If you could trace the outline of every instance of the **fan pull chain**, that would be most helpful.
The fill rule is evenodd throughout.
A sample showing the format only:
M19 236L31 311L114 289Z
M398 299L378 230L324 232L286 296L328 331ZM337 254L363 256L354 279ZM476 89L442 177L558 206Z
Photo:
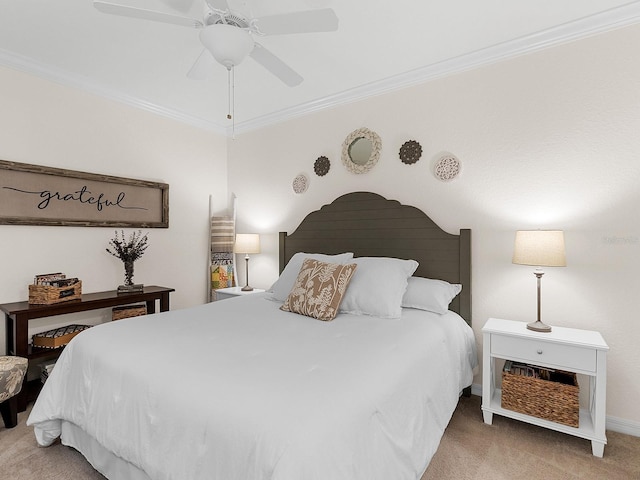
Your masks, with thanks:
M232 118L231 109L232 111L232 96L231 79L231 75L232 67L227 67L228 73L228 108L227 119L231 120Z
M235 138L235 110L235 80L234 69L233 65L228 67L227 66L228 74L228 110L227 119L232 120L232 138Z

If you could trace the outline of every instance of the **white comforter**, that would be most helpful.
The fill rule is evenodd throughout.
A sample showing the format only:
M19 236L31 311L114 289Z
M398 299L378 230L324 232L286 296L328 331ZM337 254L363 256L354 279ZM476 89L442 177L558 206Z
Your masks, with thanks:
M119 458L136 466L152 479L195 480L388 480L419 479L435 451L463 387L470 385L477 360L473 332L454 312L442 316L405 308L401 319L395 320L341 314L330 323L278 310L280 305L258 294L195 307L103 324L84 331L68 345L44 387L28 419L41 446L49 445L60 435L62 422L74 424Z

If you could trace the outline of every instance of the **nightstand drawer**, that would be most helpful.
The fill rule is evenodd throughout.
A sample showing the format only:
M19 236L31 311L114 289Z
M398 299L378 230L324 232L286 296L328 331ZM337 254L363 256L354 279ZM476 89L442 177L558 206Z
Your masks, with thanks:
M491 354L501 358L512 358L535 364L543 363L563 369L574 369L591 372L596 372L596 350L569 345L546 342L533 339L526 339L508 336L493 335L491 341Z

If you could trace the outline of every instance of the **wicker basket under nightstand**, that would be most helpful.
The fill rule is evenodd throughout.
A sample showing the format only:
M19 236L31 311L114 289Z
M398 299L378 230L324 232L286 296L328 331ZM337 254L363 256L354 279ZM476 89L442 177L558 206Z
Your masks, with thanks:
M527 376L515 373L507 369L511 362L507 362L502 373L502 388L501 407L507 409L573 427L579 427L579 388L576 374L569 372L554 372L556 377L560 375L571 383L563 383L556 381L553 377L549 380L532 376Z

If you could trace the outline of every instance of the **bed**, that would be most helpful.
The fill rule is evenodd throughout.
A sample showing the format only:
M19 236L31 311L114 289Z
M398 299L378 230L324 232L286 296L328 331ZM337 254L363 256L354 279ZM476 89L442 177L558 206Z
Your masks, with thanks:
M468 390L478 358L470 325L470 231L462 229L459 236L444 232L420 210L365 191L345 195L307 216L293 234L280 233L280 277L270 291L189 308L103 324L82 332L66 347L37 400L28 419L39 444L46 447L60 437L62 443L79 450L96 469L110 479L154 480L175 479L337 480L420 479L433 455L464 388ZM298 261L327 266L354 272L334 320L324 321L280 309L292 278L298 286ZM436 298L437 308L424 299L456 287L455 295L443 302ZM402 305L395 316L396 304L385 300L389 291L401 291ZM409 275L403 287L394 278L397 264ZM438 279L438 288L424 296L426 279ZM284 303L293 307L293 288ZM316 259L299 252L314 253Z

